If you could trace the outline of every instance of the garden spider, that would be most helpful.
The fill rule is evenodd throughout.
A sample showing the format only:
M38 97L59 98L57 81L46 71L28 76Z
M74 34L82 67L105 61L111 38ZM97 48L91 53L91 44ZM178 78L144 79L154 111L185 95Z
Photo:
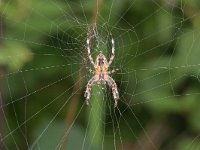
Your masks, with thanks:
M90 40L92 36L88 33L87 42L86 40L87 50L88 56L91 63L94 67L95 70L94 75L88 82L86 87L86 91L85 92L84 97L86 97L86 104L89 105L89 101L91 96L91 90L94 83L97 82L97 84L106 84L106 81L108 84L112 89L113 96L115 101L114 108L115 106L116 108L119 97L119 94L117 89L117 85L114 79L108 75L112 72L108 72L108 69L114 58L115 54L115 49L114 40L111 34L112 52L109 62L107 60L105 56L104 56L101 51L100 53L97 57L95 62L94 63L93 59L91 55L90 48ZM94 34L95 32L93 28Z

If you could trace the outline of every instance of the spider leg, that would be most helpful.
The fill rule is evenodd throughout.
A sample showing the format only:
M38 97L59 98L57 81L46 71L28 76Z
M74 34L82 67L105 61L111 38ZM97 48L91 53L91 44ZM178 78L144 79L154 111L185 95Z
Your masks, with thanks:
M91 96L91 90L94 83L95 82L98 80L98 76L94 75L96 76L94 76L89 80L87 84L86 89L84 96L85 98L86 96L86 104L89 105L89 101Z
M115 56L115 43L111 33L110 32L112 46L112 53L110 59L108 63L110 65L112 62Z
M87 47L88 56L92 65L95 66L95 64L91 55L90 46L90 41L91 37L89 32L87 35L87 39L86 43Z
M105 79L110 87L112 88L112 91L115 102L114 107L117 107L118 99L119 99L119 95L116 82L115 83L114 79L109 76L108 75Z

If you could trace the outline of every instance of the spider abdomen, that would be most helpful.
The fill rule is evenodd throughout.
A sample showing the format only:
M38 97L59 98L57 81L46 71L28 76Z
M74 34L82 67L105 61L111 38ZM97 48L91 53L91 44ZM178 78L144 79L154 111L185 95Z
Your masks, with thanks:
M105 84L106 82L104 77L104 73L102 72L100 72L99 77L99 84Z
M99 79L104 79L104 73L102 71L99 75Z

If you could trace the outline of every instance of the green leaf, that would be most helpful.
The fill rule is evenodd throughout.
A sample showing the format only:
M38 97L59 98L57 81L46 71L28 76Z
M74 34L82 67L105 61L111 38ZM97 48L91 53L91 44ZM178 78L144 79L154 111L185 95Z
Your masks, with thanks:
M32 54L30 49L29 49L23 44L15 42L8 41L7 40L1 48L2 50L0 52L0 64L3 65L8 66L10 70L16 71L17 70L18 70L24 66L24 64L31 60L33 58L33 54Z

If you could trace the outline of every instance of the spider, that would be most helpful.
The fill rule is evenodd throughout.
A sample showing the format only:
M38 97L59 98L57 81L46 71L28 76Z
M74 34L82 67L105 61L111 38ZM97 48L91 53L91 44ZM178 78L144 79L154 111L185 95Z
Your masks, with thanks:
M90 37L88 33L88 37L86 43L88 56L91 63L94 67L95 70L94 73L93 77L89 80L87 84L86 89L84 96L86 99L86 104L89 105L89 99L90 101L92 87L95 82L97 82L97 84L106 84L106 82L107 82L109 86L112 90L113 95L115 102L114 107L117 107L117 103L119 98L119 94L117 89L117 85L114 79L108 75L112 72L107 71L112 62L115 56L115 49L114 40L111 34L112 52L111 56L109 60L109 62L101 51L96 59L95 63L91 55L90 48L90 43L91 35Z

